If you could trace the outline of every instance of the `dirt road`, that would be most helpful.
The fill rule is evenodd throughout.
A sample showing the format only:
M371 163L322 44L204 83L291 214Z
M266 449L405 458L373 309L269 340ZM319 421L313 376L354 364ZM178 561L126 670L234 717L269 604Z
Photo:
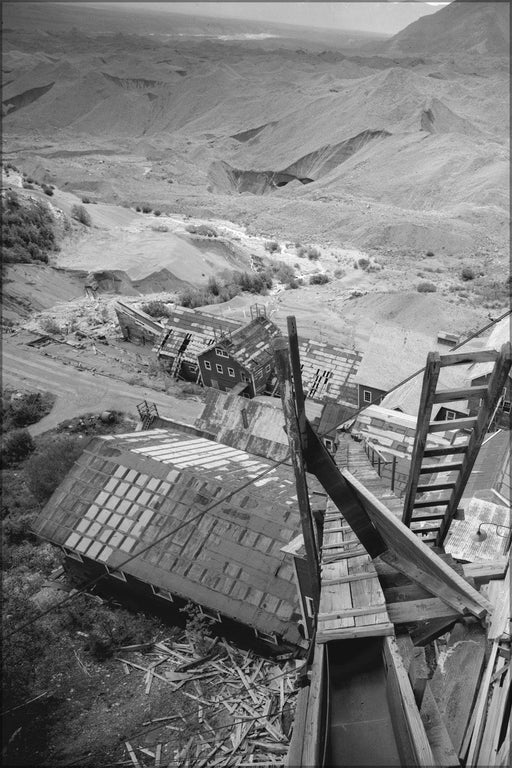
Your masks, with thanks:
M42 355L40 352L16 345L10 339L4 339L2 352L3 362L3 385L50 392L56 395L57 399L51 413L29 429L32 434L39 434L54 427L62 421L84 413L115 409L123 411L138 418L136 405L144 400L155 403L161 415L168 416L192 424L202 410L202 404L194 399L179 399L143 386L131 385L100 375L85 371L79 371Z

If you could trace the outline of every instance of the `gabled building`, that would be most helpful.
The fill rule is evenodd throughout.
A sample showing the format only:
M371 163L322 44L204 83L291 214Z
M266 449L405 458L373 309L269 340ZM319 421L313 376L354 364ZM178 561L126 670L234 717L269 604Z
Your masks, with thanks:
M282 334L276 326L263 315L256 317L246 325L230 333L226 333L197 356L202 381L205 386L226 391L233 391L248 397L253 397L266 391L272 378L273 368L273 356L272 341Z
M224 337L239 329L241 325L239 321L213 315L197 309L190 309L183 307L175 307L167 318L163 329L153 350L157 354L157 358L173 376L196 382L199 377L199 369L198 356L206 349L214 345Z
M123 602L172 616L190 600L199 606L203 613L233 632L250 634L280 647L301 645L304 630L299 628L303 618L298 597L293 556L280 551L299 534L300 525L293 472L286 466L275 467L260 457L190 434L186 434L171 428L94 438L86 445L83 454L50 499L34 525L35 533L63 549L66 570L82 581L103 575L96 589L114 595ZM265 477L256 479L266 469Z
M360 353L355 350L341 348L328 343L313 340L299 339L299 350L304 393L308 399L323 403L332 402L353 408L358 405L358 389L356 381L356 377L362 358Z

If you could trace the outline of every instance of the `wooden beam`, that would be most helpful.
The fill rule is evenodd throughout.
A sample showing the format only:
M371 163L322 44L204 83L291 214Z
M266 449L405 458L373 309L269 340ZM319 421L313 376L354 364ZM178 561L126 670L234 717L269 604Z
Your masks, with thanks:
M279 381L283 410L289 443L292 466L294 471L297 493L298 504L301 521L309 573L311 596L317 613L320 600L320 567L311 511L299 429L292 388L290 362L286 339L277 339L274 344L276 371Z
M375 571L370 573L362 573L350 574L334 579L322 579L322 586L328 586L362 580L367 580L375 578Z
M492 580L498 580L503 579L509 565L508 557L499 557L492 561L486 562L480 562L466 563L462 565L463 572L466 578L472 578L477 582L483 583Z
M467 449L467 444L453 444L453 445L437 448L425 448L424 455L425 458L441 457L456 454L466 453Z
M429 433L449 431L465 429L471 429L475 426L477 418L475 417L466 417L457 419L438 421L431 421L429 424Z
M319 628L315 637L316 643L321 644L336 640L355 639L365 637L391 636L394 635L394 625L390 622L361 626L357 626L348 628L336 627L328 629ZM309 762L302 765L307 766L311 765Z
M498 358L498 353L494 350L479 350L477 351L460 352L443 355L440 360L442 367L467 363L472 363L493 362Z
M386 550L387 546L371 521L366 511L349 485L343 477L330 454L307 420L306 424L307 439L306 469L314 474L354 532L371 558L376 557Z
M385 613L387 609L385 604L382 605L366 606L358 608L353 607L338 611L326 613L318 613L318 621L324 621L336 619L341 619L354 616L362 616L374 614Z
M410 469L403 510L403 521L406 526L410 526L410 519L412 515L413 504L416 494L420 471L429 430L429 424L432 412L433 400L433 395L435 391L440 371L440 357L438 352L431 352L428 356L422 387L418 412L417 426L411 461Z
M482 385L480 386L468 387L460 389L449 389L436 391L434 398L434 403L441 403L452 402L458 400L466 400L475 396L483 397L487 392L487 385Z
M307 445L306 417L305 406L305 400L302 381L300 358L296 320L294 316L287 316L287 323L290 357L292 372L298 424L302 448L305 452Z
M437 597L424 599L391 603L387 603L388 614L391 620L395 624L405 624L432 619L449 617L458 618L460 614Z
M420 467L419 474L421 474L452 472L459 471L463 466L463 462L453 462L451 463L436 464L428 465L424 465Z
M389 550L381 555L383 559L405 573L460 612L469 612L479 618L492 610L492 605L449 566L419 540L417 536L399 520L347 470L343 470L342 474L355 492L374 524L388 544Z

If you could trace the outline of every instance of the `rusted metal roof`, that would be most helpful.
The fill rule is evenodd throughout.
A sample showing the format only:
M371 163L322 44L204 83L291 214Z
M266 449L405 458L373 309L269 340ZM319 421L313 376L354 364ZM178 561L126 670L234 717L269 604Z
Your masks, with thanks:
M166 320L164 329L153 351L157 352L159 356L174 358L179 353L184 361L193 363L197 362L197 356L206 349L212 346L226 334L231 334L240 328L241 323L237 320L216 316L199 310L182 307L175 307L170 315Z
M355 350L345 349L323 342L301 338L299 342L299 348L304 394L310 399L322 402L332 400L345 405L358 405L358 390L355 382L356 376L361 360L361 354Z
M187 525L121 568L124 572L264 632L277 634L294 643L300 642L297 624L298 602L292 564L281 549L297 535L300 529L293 476L289 466L273 467L268 461L240 450L175 430L159 429L93 439L39 516L34 527L40 536L109 567L118 567L130 556L174 530L180 524L232 491L237 491L193 524ZM254 482L243 490L236 490L249 479ZM266 469L270 470L263 478L255 479Z

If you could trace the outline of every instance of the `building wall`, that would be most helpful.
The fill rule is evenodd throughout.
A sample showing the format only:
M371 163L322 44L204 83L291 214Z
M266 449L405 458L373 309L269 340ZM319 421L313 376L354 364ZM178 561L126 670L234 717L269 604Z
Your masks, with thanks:
M358 387L358 407L361 408L367 405L374 404L379 404L385 395L386 391L365 385L359 384ZM367 397L369 397L368 392L371 396L371 399L365 399L365 392Z
M255 394L252 380L250 374L234 359L230 356L219 356L215 347L201 354L198 358L202 379L204 385L225 391L231 390L234 386L242 381L249 379L249 386L247 391L252 398ZM232 369L233 375L230 375L228 369ZM218 365L222 370L217 370Z
M510 430L511 428L511 412L512 390L512 385L510 377L508 377L500 401L496 415L495 422L495 427ZM477 415L479 408L479 398L471 398L469 402L470 415ZM488 374L471 381L471 386L477 386L487 384L491 375Z
M121 312L116 311L119 323L123 336L126 340L138 342L142 344L154 344L158 337L158 333L152 333L149 328L144 328L133 319Z

